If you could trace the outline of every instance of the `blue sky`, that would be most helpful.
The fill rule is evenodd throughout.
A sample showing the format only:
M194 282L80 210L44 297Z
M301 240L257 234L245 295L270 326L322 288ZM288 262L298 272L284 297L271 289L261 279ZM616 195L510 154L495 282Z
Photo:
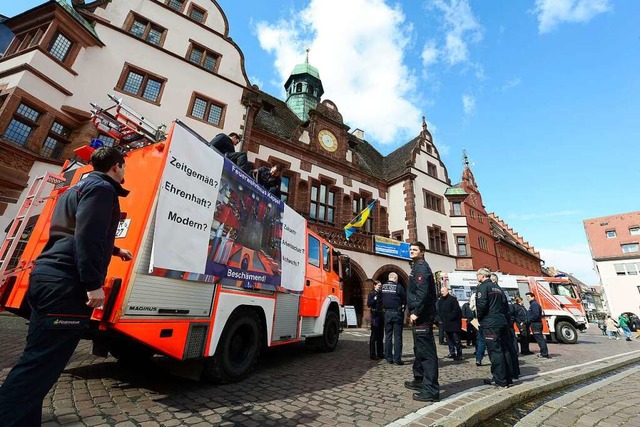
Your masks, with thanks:
M572 273L589 284L597 284L581 220L639 209L635 188L640 180L639 154L640 128L640 25L640 2L633 0L528 0L495 2L475 0L408 0L397 2L379 0L219 0L230 24L230 35L244 52L246 69L251 81L270 94L282 97L282 85L295 64L304 60L305 48L311 48L309 61L319 69L325 90L324 98L334 100L349 126L365 130L366 138L385 155L417 135L424 114L454 184L459 180L462 169L462 149L466 149L487 210L496 213L539 250L547 264ZM0 12L10 17L41 2L19 0L1 5Z

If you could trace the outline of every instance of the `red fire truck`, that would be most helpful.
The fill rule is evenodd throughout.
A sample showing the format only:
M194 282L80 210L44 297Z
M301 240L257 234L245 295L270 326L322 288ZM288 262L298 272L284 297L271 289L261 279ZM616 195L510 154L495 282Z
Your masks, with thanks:
M93 352L104 357L109 353L124 362L142 361L158 353L180 360L198 360L202 379L224 382L239 381L251 372L263 348L309 340L327 352L337 347L344 314L342 303L343 277L349 273L349 259L335 250L329 242L307 228L305 219L276 198L220 154L206 145L204 140L180 122L173 123L166 136L116 99L115 110L94 110L95 121L103 130L117 137L126 153L128 197L121 199L122 216L116 240L116 246L132 250L135 258L130 263L113 258L104 286L106 297L104 306L94 310L87 338L93 340ZM47 181L58 184L50 194L44 195L33 189L19 213L0 252L0 309L28 318L29 308L25 298L30 270L47 240L51 216L58 197L93 169L83 162L69 161L59 176L48 176L37 185ZM27 222L29 208L43 197L46 202L15 268L6 268ZM86 158L91 148L76 151Z

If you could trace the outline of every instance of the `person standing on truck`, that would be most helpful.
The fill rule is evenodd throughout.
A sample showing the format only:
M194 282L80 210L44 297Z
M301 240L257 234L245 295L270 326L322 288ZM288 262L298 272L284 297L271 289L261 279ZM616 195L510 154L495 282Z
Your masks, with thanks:
M381 289L382 285L379 280L367 279L365 282L366 286L372 287L372 290L369 292L367 300L367 306L369 307L371 315L371 331L369 345L371 359L375 360L384 358L383 338L384 313L382 303L382 298Z
M540 349L540 353L536 356L539 357L550 358L546 341L546 339L543 334L543 314L541 306L535 299L535 295L531 292L527 292L526 295L529 302L528 318L534 338Z
M282 197L281 196L281 176L283 168L283 164L276 164L270 168L263 166L253 171L253 175L258 183L264 187L272 194L278 198Z
M522 298L516 296L515 300L516 320L516 324L518 328L520 337L520 355L530 355L534 353L529 350L529 336L530 338L529 330L530 324L528 318L528 314L526 308L524 307Z
M413 326L413 335L415 359L413 365L413 372L414 380L405 382L403 386L419 392L413 394L413 399L422 402L432 402L439 401L438 361L433 331L433 326L435 318L435 306L437 298L435 281L429 265L424 258L426 248L423 243L418 241L410 245L409 253L412 260L412 268L408 288L408 307L410 315L410 320Z
M117 256L127 261L132 259L131 252L114 246L115 237L120 217L119 197L125 197L129 192L122 187L125 173L125 160L122 153L113 147L103 147L94 151L91 158L94 171L62 194L59 199L52 214L48 240L31 273L27 295L31 313L25 350L0 389L0 425L4 427L23 426L39 426L41 422L43 399L58 379L72 355L87 325L93 309L103 305L105 296L102 288L111 256Z
M449 293L449 289L445 286L441 287L440 310L440 314L441 322L440 326L445 332L449 349L449 354L447 357L457 361L463 360L462 355L462 345L460 337L462 326L462 312L457 298Z
M404 365L402 359L402 339L404 319L404 311L406 296L405 290L402 285L398 284L398 275L394 272L389 273L387 282L383 284L381 289L384 312L385 342L385 358L389 364Z
M242 135L233 132L228 135L221 133L218 134L207 144L211 147L215 148L224 156L230 160L240 168L248 175L251 171L251 166L248 161L247 154L244 152L236 152L235 147L242 139Z
M478 319L482 327L491 363L492 379L482 380L486 384L491 384L506 388L513 384L511 364L509 360L507 345L510 338L507 328L509 315L507 297L499 286L490 279L491 273L488 268L482 268L477 271L476 275L479 285L476 292L476 307Z

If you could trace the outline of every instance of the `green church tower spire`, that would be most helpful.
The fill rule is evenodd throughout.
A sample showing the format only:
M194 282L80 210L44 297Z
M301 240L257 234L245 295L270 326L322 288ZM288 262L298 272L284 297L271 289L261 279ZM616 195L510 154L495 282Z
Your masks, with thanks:
M294 112L301 120L305 121L309 119L309 110L315 108L324 92L318 71L315 67L309 64L309 50L308 48L305 63L296 65L284 85L287 96L286 103L290 110Z

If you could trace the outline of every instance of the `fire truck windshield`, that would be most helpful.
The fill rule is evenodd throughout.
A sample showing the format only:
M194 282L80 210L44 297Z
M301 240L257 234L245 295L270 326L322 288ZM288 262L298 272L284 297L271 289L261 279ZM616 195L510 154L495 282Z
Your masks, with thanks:
M574 290L573 285L564 283L550 283L551 294L561 296L572 298L577 298Z

